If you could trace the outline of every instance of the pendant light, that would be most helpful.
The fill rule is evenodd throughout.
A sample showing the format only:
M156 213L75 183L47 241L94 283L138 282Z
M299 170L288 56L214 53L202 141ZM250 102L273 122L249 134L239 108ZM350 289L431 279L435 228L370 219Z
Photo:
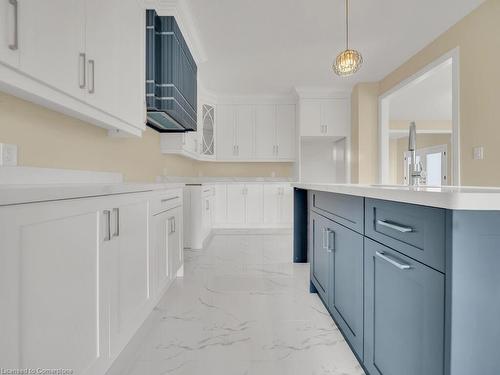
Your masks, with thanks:
M363 62L363 58L359 52L355 50L349 49L349 0L346 0L345 3L346 25L346 49L337 56L335 61L333 65L333 69L336 74L343 77L349 76L357 72L361 66Z

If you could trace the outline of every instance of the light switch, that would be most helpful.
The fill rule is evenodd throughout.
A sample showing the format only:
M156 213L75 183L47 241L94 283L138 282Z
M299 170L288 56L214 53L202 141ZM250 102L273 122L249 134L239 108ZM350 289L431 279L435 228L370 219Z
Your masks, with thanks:
M484 158L484 147L482 146L478 146L473 148L473 159L476 160L483 160Z
M0 166L17 166L17 157L18 149L17 145L7 144L0 143Z

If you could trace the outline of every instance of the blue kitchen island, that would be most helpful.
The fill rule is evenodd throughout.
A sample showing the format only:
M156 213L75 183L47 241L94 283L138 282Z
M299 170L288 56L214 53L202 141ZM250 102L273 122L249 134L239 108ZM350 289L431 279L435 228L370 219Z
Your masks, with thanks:
M354 353L369 375L495 375L500 373L500 189L455 187L431 188L424 187L412 188L406 186L311 184L295 183L295 210L294 247L296 261L310 261L310 292L316 292L337 324Z

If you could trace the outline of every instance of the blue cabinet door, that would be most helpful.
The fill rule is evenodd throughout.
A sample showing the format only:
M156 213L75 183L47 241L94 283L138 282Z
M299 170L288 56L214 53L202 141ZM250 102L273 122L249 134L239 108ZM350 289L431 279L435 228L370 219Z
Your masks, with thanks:
M329 307L331 299L331 291L333 260L333 252L328 246L328 227L331 222L322 216L311 211L310 223L311 227L312 252L311 269L311 279L325 305Z
M332 297L330 309L334 317L349 343L360 359L363 359L363 293L364 243L362 235L332 221L329 226L334 257L332 277L333 281Z
M365 238L365 332L364 365L371 375L444 375L444 325L445 287L443 274L408 257L371 240Z

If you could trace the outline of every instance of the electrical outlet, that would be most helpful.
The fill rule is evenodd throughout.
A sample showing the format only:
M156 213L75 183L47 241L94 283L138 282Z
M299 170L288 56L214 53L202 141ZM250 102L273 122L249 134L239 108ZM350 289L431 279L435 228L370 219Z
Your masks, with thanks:
M484 148L483 146L473 147L473 159L476 160L483 160L484 158Z
M17 166L17 157L18 149L17 145L6 144L0 143L0 166Z

